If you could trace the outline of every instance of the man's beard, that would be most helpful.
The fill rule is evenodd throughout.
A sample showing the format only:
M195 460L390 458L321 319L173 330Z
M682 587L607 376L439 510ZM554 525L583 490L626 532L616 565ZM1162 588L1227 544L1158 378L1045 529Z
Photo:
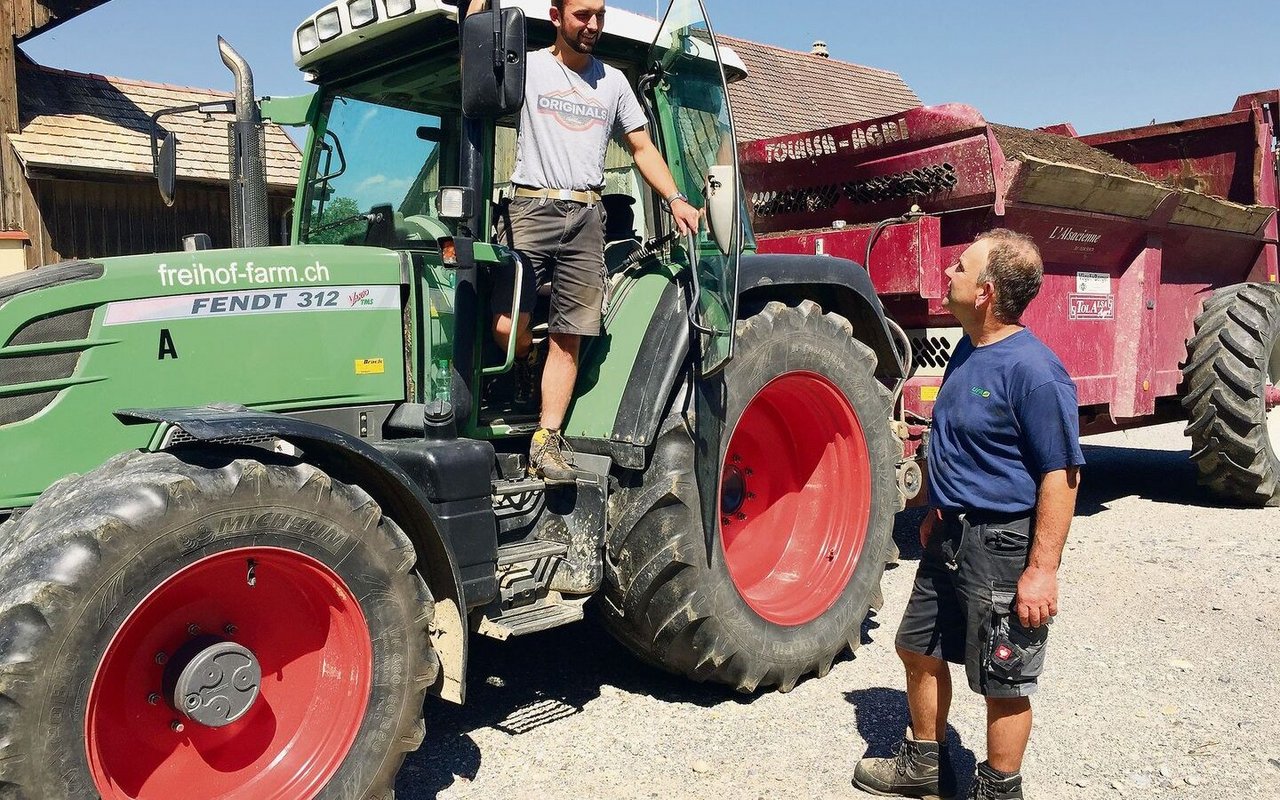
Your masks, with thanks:
M584 41L584 34L580 34L575 39L564 38L566 42L573 51L582 54L588 55L592 54L598 38L594 39L590 42Z

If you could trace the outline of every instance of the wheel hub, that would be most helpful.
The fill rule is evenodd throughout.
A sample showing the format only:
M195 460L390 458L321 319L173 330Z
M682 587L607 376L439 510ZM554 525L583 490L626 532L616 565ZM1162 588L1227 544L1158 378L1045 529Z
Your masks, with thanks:
M261 666L253 652L238 643L209 638L190 642L171 662L166 672L166 694L174 708L193 721L208 727L217 728L232 724L247 714L259 696L262 680Z
M747 485L746 478L742 471L736 465L727 465L724 470L721 488L721 509L723 514L731 515L739 511L747 497Z

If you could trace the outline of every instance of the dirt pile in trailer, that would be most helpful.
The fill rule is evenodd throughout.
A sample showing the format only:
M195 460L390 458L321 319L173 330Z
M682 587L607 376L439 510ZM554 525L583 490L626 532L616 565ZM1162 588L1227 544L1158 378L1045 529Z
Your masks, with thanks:
M990 126L1006 157L1019 160L1022 154L1046 161L1070 164L1103 173L1168 185L1146 174L1136 167L1101 150L1087 145L1072 137L991 123Z

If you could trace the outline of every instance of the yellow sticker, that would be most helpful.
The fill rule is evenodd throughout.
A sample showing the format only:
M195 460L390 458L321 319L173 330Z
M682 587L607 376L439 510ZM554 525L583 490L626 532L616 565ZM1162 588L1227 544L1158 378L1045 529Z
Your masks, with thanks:
M936 401L940 387L936 386L922 386L920 389L920 397L921 401L928 402Z
M358 375L364 375L383 374L385 370L384 358L373 358L371 359L359 359L355 360L355 373Z

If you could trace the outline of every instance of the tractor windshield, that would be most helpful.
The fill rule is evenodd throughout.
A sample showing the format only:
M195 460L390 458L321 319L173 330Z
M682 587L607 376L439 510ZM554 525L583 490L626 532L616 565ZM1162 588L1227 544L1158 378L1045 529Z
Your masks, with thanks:
M310 244L364 244L375 214L385 214L389 205L398 238L434 248L434 239L424 218L435 217L435 199L442 181L441 169L449 170L457 159L448 157L455 153L457 120L410 107L408 94L401 97L405 103L372 102L346 95L331 95L326 102L319 135L313 141L309 161L300 240Z

